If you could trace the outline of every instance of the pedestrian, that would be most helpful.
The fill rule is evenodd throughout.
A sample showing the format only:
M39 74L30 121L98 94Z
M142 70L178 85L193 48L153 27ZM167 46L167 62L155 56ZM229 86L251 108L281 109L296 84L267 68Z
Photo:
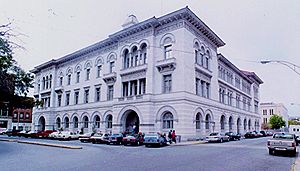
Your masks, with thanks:
M176 145L176 135L175 130L173 130L172 135L172 140Z
M172 130L170 130L168 134L168 140L171 145L172 143Z

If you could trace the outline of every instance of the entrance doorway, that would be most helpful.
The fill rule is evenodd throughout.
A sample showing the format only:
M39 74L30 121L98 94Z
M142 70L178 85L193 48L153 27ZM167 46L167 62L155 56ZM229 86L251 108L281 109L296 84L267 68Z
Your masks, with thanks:
M130 134L131 133L137 134L139 131L139 126L140 124L139 117L136 112L132 110L129 110L124 113L122 121L123 122L122 126L123 124L123 131Z
M38 129L42 131L46 130L45 129L45 119L42 115L42 118L41 116L38 122Z

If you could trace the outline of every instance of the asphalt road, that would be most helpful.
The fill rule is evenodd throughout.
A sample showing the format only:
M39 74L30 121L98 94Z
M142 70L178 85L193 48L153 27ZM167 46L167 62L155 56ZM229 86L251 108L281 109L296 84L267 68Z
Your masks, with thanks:
M143 146L136 147L111 145L107 145L84 143L78 141L62 142L47 140L33 140L43 142L60 143L70 145L81 145L84 149L67 149L15 143L16 142L0 142L0 158L1 164L0 171L17 170L27 171L44 170L58 171L63 170L85 170L90 171L95 170L99 171L114 170L122 171L165 170L170 170L187 171L191 170L224 171L290 171L293 163L297 157L281 156L282 155L273 156L269 155L266 146L267 137L258 139L253 139L222 143L213 143L184 146L169 146L161 148L146 148Z

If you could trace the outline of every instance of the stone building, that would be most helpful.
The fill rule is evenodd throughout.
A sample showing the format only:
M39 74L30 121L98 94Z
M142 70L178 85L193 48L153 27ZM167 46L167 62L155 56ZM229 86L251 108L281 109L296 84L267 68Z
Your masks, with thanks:
M286 107L281 103L265 102L260 104L261 108L262 123L267 124L269 123L271 117L276 114L277 115L282 116L282 117L286 124L286 129L287 131L289 117L288 115L288 111Z
M240 70L221 54L218 54L217 49L225 44L214 32L187 7L157 18L155 16L140 23L134 15L130 15L122 26L122 30L110 35L104 40L75 52L57 59L52 60L35 67L32 71L35 75L35 98L43 101L43 106L34 109L33 116L33 128L38 129L55 129L62 128L66 130L76 131L80 130L89 131L115 132L132 131L133 127L137 127L137 131L146 132L167 132L171 129L175 129L182 139L202 137L211 132L221 131L222 132L231 131L243 133L250 130L259 129L261 120L259 112L259 86L263 81L254 73Z

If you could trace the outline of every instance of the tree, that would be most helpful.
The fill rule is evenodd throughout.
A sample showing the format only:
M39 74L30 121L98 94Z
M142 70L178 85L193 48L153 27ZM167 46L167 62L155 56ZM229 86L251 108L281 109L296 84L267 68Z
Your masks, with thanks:
M271 126L272 129L279 129L284 126L286 126L286 124L282 117L283 116L276 115L272 115L274 116L270 117L270 121L269 122Z
M293 120L289 120L288 123L288 125L300 125L300 122Z
M12 42L12 38L16 38L16 35L12 34L12 30L11 23L7 23L9 24L0 25L0 108L6 107L5 104L9 104L10 111L14 107L24 107L31 108L34 104L34 100L30 98L23 98L20 96L27 96L29 89L33 87L32 82L33 82L33 78L32 74L26 72L19 66L18 66L17 62L13 59L14 53L13 54L14 49L18 48L25 49L13 41Z

